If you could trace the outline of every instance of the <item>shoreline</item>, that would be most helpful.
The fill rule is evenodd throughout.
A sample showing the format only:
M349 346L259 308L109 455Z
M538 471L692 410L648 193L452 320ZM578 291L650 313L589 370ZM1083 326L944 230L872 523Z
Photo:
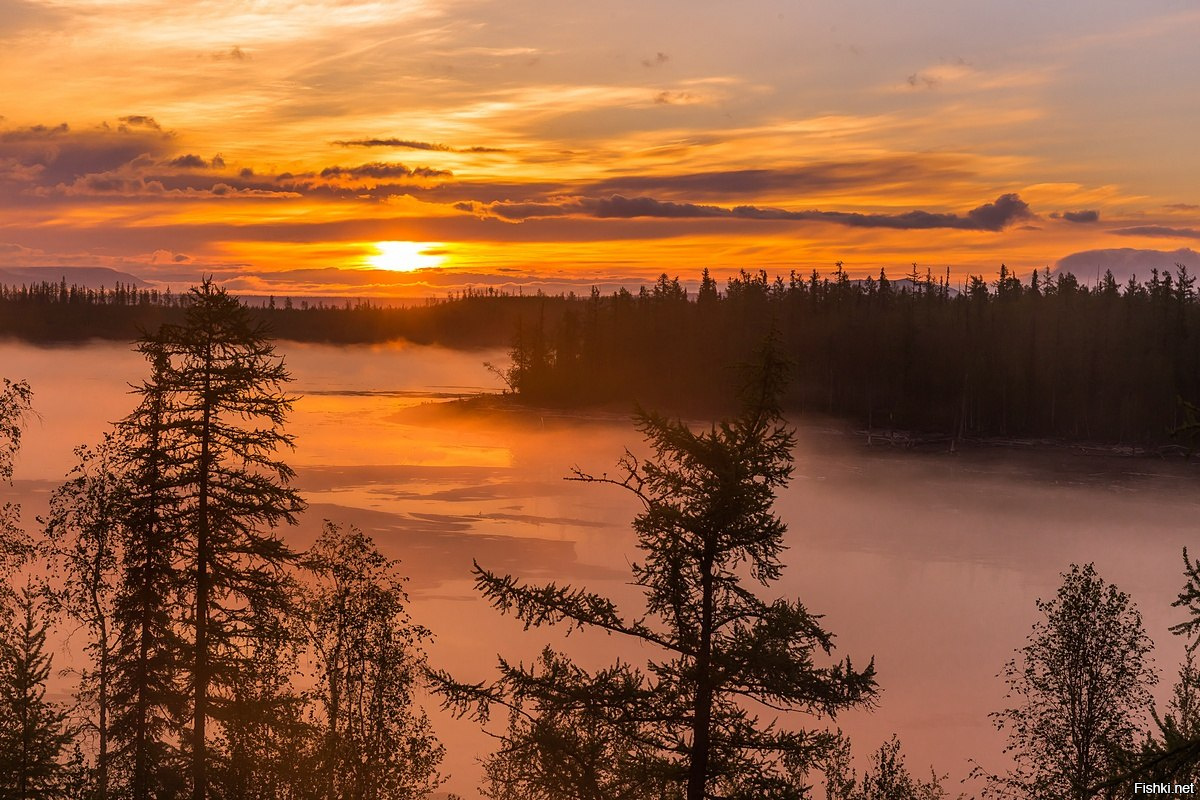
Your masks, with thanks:
M806 415L794 409L785 409L785 415L798 429L834 434L840 437L853 437L866 449L929 455L954 455L998 450L1012 452L1069 454L1082 457L1188 462L1196 451L1179 442L1155 444L1116 442L1092 439L1075 440L1049 437L995 436L955 436L949 433L897 429L889 430L867 428L853 420L825 415ZM610 422L614 420L632 420L636 404L607 404L592 406L553 406L524 403L511 393L483 393L465 395L433 404L449 411L502 414L523 417L577 422L591 420ZM678 414L670 411L669 416L679 417L696 427L722 418L718 412L710 416L697 412Z

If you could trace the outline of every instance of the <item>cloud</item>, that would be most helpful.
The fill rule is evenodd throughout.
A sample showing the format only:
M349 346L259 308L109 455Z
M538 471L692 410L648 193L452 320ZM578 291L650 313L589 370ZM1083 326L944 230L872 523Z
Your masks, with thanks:
M1127 248L1091 250L1075 253L1058 260L1055 271L1070 272L1083 279L1090 280L1110 269L1118 281L1122 283L1135 276L1148 277L1152 269L1171 270L1178 264L1186 264L1193 273L1200 268L1200 254L1189 248L1167 251Z
M85 175L108 172L125 166L144 156L153 158L162 157L169 149L172 137L158 128L140 122L131 127L126 122L115 128L106 125L94 129L75 130L64 124L53 126L39 125L0 132L0 164L18 165L25 168L26 182L44 187L72 182Z
M660 91L654 97L653 102L656 104L665 104L669 105L686 104L693 102L697 98L692 93L684 91Z
M465 153L492 153L507 152L503 149L499 148L476 146L465 148L456 148L443 144L393 138L367 138L369 139L346 140L336 140L331 143L343 147L394 148Z
M120 122L129 127L143 127L155 130L163 130L157 121L152 117L143 115L129 115L118 118Z
M239 46L233 46L226 50L211 53L210 58L215 61L245 61L252 57Z
M248 186L233 185L223 181L198 183L191 179L182 179L171 176L139 176L124 169L110 172L85 175L68 184L61 183L52 187L39 187L31 192L34 196L47 197L57 195L71 197L117 196L129 198L162 198L167 199L190 198L229 198L233 197L263 199L299 198L303 194L294 191Z
M952 159L905 157L856 161L821 162L798 167L774 169L742 169L668 175L624 175L585 184L578 190L578 194L669 194L682 193L692 197L723 198L734 196L759 196L765 193L785 193L790 194L862 187L873 189L900 184L926 185L933 177L948 179L968 177L968 172Z
M1200 238L1200 230L1192 228L1179 228L1155 225L1145 225L1120 228L1111 230L1110 233L1123 236L1138 236L1172 238Z
M453 175L450 171L423 167L411 168L399 163L372 162L353 167L334 166L323 169L320 173L321 178L406 178L410 177L433 178L444 177Z
M354 166L332 165L321 172L257 177L251 167L230 168L219 153L210 159L193 152L170 152L174 139L151 116L129 115L119 118L119 127L105 126L77 131L64 124L0 130L0 202L0 206L21 205L35 199L47 203L55 198L124 197L133 199L220 198L246 198L275 199L308 196L339 200L379 200L423 188L417 181L447 179L452 173L440 169L375 162ZM365 189L360 185L367 179L378 183ZM360 186L339 185L357 181Z
M656 53L653 58L645 58L641 60L642 66L646 68L652 68L661 66L670 60L670 56L662 51Z
M70 129L66 122L55 126L36 125L24 128L6 131L0 134L0 141L8 142L19 141L36 141L48 139L69 133Z
M905 79L908 86L914 89L934 90L947 81L954 81L972 75L973 70L961 56L948 61L944 60L939 64L911 74Z
M1058 219L1060 218L1068 222L1084 224L1094 223L1099 220L1099 211L1095 210L1082 210L1078 211L1067 211L1060 214L1056 213L1049 215L1053 218Z
M907 84L913 88L923 88L929 90L935 89L941 82L939 78L922 73L913 73L906 77Z
M199 155L191 154L186 154L172 159L166 162L166 166L185 168L197 168L202 169L210 166L209 162Z
M51 26L59 23L67 16L66 12L45 3L35 2L27 2L27 0L0 0L0 39L32 29Z
M157 249L152 255L149 262L151 264L184 264L193 261L192 257L186 254L166 249Z
M734 218L760 220L817 221L852 227L914 230L940 228L998 231L1013 223L1033 216L1028 206L1018 195L1010 193L970 210L964 215L917 210L892 214L812 210L796 211L747 205L732 207L665 201L647 197L628 198L620 195L603 198L577 197L563 198L548 202L512 202L500 201L486 204L467 202L455 204L455 208L485 217L490 216L514 222L530 219L574 215L610 218L656 217L661 218Z

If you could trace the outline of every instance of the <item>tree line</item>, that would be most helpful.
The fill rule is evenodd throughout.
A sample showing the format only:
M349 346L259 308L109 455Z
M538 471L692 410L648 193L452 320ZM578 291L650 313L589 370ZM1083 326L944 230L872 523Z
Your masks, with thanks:
M346 344L377 343L399 340L467 349L505 346L519 319L546 298L542 295L510 294L499 290L468 290L407 305L391 305L366 299L298 299L269 296L244 308L252 322L269 327L275 339ZM157 330L162 324L182 324L194 299L189 293L176 293L119 284L112 288L90 288L69 284L64 281L0 287L0 335L35 342L77 342L95 338L128 342L147 330ZM569 303L571 296L554 298L555 302Z
M246 312L281 339L342 343L380 342L397 339L462 348L510 347L510 362L493 367L517 399L530 404L572 406L641 404L680 413L725 414L737 406L731 375L774 327L793 366L793 380L782 402L787 410L840 417L884 435L913 434L957 440L970 437L1049 438L1161 446L1184 421L1185 403L1200 400L1200 310L1194 278L1183 265L1119 284L1108 271L1090 287L1068 272L1034 271L1024 282L1002 265L994 281L975 275L956 288L948 276L913 270L898 280L885 273L853 281L839 263L831 274L776 276L742 271L721 286L705 271L694 295L667 274L636 291L555 296L472 289L408 307L384 307L366 301L316 302L269 299ZM191 297L121 286L113 290L86 290L60 283L0 289L0 333L38 341L67 341L99 337L125 340L165 323L180 324Z
M625 455L614 474L576 471L571 479L633 494L642 507L633 524L640 554L631 573L644 598L640 608L623 610L603 595L556 583L537 585L475 565L476 588L494 607L533 628L550 625L609 633L639 643L647 661L586 669L564 651L548 647L529 665L500 658L495 680L470 684L426 665L423 647L433 634L408 616L402 575L362 532L330 523L308 551L294 551L282 533L304 509L285 462L289 375L266 333L234 298L207 282L192 291L181 324L166 324L137 342L148 368L135 409L97 444L77 450L78 464L55 493L39 536L23 531L15 504L0 510L0 797L22 800L269 798L371 800L426 797L439 785L442 750L414 696L421 685L437 691L447 709L488 726L500 715L499 749L485 758L483 795L496 800L801 800L822 780L827 800L934 800L951 796L943 775L913 776L896 737L880 746L856 772L850 741L834 727L838 713L875 704L879 690L873 658L834 655L834 636L801 601L770 594L782 573L785 527L773 504L792 474L794 435L783 416L787 382L780 335L764 339L741 379L737 410L723 421L696 430L674 418L644 411L635 420L650 455ZM1005 671L1011 705L993 717L1008 737L1012 768L993 772L977 764L985 798L1131 798L1136 781L1191 779L1200 771L1200 677L1189 656L1170 704L1159 716L1150 705L1150 644L1131 600L1086 565L1070 567L1055 598L1038 603L1043 618ZM26 384L6 381L0 394L0 480L8 480L33 395ZM73 703L53 702L47 695L54 660L47 644L55 625L72 628L79 649ZM1186 583L1177 605L1191 613L1177 632L1200 635L1200 564L1184 554Z
M1162 445L1183 421L1182 402L1200 399L1200 303L1187 267L1118 285L1109 272L1092 288L1067 273L1036 272L1024 283L1002 266L994 282L974 275L959 292L947 276L915 275L894 282L881 270L878 279L852 280L839 265L832 276L791 274L787 279L743 271L721 287L706 272L694 297L675 279L662 275L656 284L639 292L576 300L561 312L522 317L514 335L509 364L498 367L511 392L534 404L640 403L695 413L732 405L727 376L771 329L778 330L795 375L783 405L792 411L845 418L876 433L903 431L948 437L1035 437Z

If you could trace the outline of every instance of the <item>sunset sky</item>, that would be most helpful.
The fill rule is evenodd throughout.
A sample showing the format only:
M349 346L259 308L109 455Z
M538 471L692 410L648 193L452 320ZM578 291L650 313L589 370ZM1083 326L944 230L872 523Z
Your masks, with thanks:
M207 273L244 292L429 295L469 286L607 290L665 272L692 281L706 265L720 277L740 268L829 272L840 259L853 275L907 272L912 261L939 274L993 276L1002 261L1019 271L1066 265L1088 280L1109 265L1119 276L1184 262L1200 270L1200 150L1195 143L1200 124L1200 8L1183 0L1096 0L1086 3L843 0L839 2L454 1L378 2L0 0L0 267L74 265L110 266L165 285L185 286Z

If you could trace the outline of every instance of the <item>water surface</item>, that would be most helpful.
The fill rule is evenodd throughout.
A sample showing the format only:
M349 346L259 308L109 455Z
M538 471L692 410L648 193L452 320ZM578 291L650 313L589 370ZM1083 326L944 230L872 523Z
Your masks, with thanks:
M837 427L800 419L795 477L777 505L789 528L785 578L770 591L799 598L837 635L838 651L863 664L874 656L883 692L876 710L847 713L837 720L865 753L897 731L916 770L932 763L956 781L968 772L970 758L1000 769L1003 744L986 717L1003 704L1004 688L996 675L1036 620L1035 598L1051 596L1069 563L1095 561L1101 574L1134 596L1166 670L1172 673L1183 648L1165 629L1181 617L1168 606L1181 585L1180 549L1197 541L1200 475L1185 463L1086 457L1063 451L915 454L871 447ZM477 599L469 575L472 561L526 577L585 585L637 608L627 566L639 557L628 525L638 506L618 489L563 481L575 464L596 473L611 469L625 447L639 448L637 434L623 417L467 410L451 401L460 394L499 388L481 363L504 355L400 346L346 348L286 343L279 346L296 378L297 399L289 428L298 444L289 458L310 507L301 524L285 534L300 548L312 540L324 519L355 524L371 534L384 552L403 561L416 619L437 633L430 660L470 681L489 678L496 654L529 659L547 642L561 643L588 665L600 665L617 654L640 661L654 653L601 635L574 635L564 644L550 631L525 632ZM17 487L29 524L72 462L72 446L95 440L108 423L128 413L134 402L128 387L145 373L138 355L112 342L51 348L0 342L0 375L30 380L39 417L31 421L17 468ZM479 771L475 759L493 745L473 724L436 715L434 720L447 748L448 789L473 797Z

